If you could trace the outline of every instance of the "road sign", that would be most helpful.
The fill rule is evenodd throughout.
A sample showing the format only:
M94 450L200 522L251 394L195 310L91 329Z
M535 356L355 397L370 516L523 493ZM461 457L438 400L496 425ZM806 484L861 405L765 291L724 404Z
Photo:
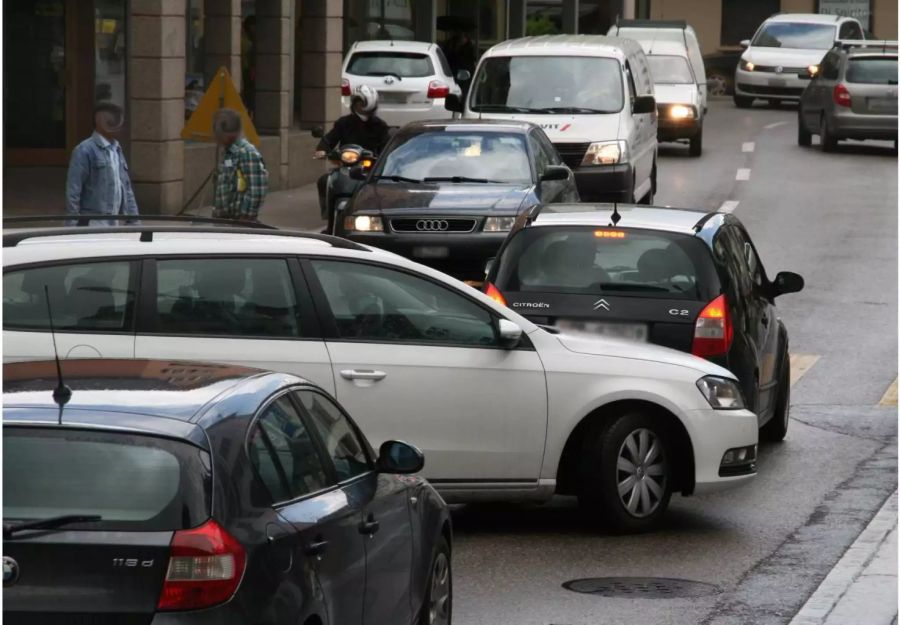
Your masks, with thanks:
M181 132L181 139L205 142L214 142L215 138L212 131L212 119L216 111L222 108L229 108L238 112L241 117L244 137L256 146L260 147L260 140L254 125L235 85L226 67L220 67L202 98Z

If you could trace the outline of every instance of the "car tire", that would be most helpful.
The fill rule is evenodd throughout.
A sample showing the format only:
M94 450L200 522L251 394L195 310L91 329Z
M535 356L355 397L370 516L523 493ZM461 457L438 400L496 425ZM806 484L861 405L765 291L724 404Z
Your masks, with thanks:
M452 617L452 572L450 547L445 537L441 536L436 547L432 560L426 587L426 594L419 617L419 625L450 625Z
M751 108L754 100L754 98L745 96L740 96L736 94L733 97L734 104L737 108L744 109Z
M812 142L812 136L810 132L807 128L803 119L802 108L798 108L798 145L803 146L810 146Z
M701 127L694 136L690 138L689 149L689 155L693 157L697 157L701 156L702 152L702 144L703 136L702 125Z
M658 525L668 506L673 488L671 440L669 430L659 418L640 412L628 412L588 432L582 456L579 503L585 511L613 529L623 533L636 533L651 530Z
M760 430L760 439L771 442L781 442L785 437L789 428L790 410L790 360L785 356L785 362L779 377L778 394L774 413L772 417Z
M819 132L820 140L820 147L823 152L833 152L837 146L837 140L833 135L829 128L826 116L823 113L820 120L820 128Z

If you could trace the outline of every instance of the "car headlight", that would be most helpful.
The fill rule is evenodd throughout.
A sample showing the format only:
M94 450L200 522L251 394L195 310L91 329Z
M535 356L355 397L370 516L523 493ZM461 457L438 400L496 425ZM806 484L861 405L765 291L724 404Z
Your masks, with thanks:
M749 61L742 59L740 65L741 69L745 71L752 72L755 68L755 64Z
M714 376L707 376L698 380L696 384L698 388L713 408L718 409L741 409L745 407L741 391L736 382L730 379Z
M483 231L486 232L505 232L511 230L511 229L515 222L516 217L488 217L485 221Z
M591 143L588 148L581 164L584 165L608 165L620 163L627 160L627 143L622 140Z
M813 77L817 75L819 71L819 66L818 64L814 64L807 67L807 71L811 77Z
M383 232L383 223L381 217L377 216L363 215L357 215L355 216L349 216L344 219L344 229L349 231L368 232Z
M693 106L677 104L670 107L668 111L668 116L673 119L693 119L695 115Z

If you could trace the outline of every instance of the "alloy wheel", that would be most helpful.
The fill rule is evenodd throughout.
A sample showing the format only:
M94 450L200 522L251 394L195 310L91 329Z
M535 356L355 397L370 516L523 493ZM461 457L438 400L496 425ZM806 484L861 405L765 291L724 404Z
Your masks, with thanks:
M432 570L430 591L429 595L428 620L429 625L448 625L450 616L451 589L450 580L450 567L447 553L439 552L436 558Z
M666 461L660 439L654 432L646 428L641 428L629 433L620 447L617 458L617 477L618 493L621 503L631 516L641 518L646 517L654 513L659 506L666 490Z

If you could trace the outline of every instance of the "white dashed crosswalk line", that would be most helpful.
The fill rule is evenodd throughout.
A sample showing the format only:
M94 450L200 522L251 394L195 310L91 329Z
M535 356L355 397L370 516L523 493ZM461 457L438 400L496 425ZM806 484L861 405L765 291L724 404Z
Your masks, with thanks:
M746 181L750 179L751 169L747 168L741 168L737 170L735 179L739 181Z
M743 152L747 153L754 152L755 148L755 142L744 142L742 145L742 152Z

